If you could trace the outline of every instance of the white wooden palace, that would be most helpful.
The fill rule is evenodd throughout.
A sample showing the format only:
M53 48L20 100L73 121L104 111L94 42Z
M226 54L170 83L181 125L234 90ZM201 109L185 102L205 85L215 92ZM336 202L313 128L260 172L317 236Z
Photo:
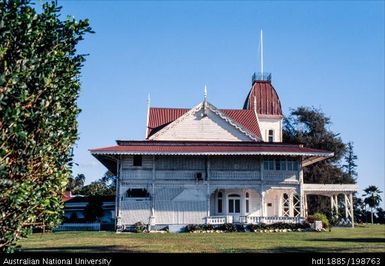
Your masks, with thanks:
M353 216L352 193L357 191L356 185L316 184L304 184L302 170L306 166L333 156L332 152L308 148L303 146L282 143L282 123L283 117L280 100L276 91L272 85L270 75L257 76L253 75L252 85L242 109L219 109L207 101L207 97L200 103L191 109L159 108L149 107L147 121L147 139L137 141L118 140L116 146L92 149L90 153L118 177L116 202L117 230L121 230L138 222L155 226L197 224L247 223L300 222L307 216L306 196L313 194L329 196L333 208L342 203L345 208L345 221L353 226ZM341 194L344 200L338 203L337 195Z

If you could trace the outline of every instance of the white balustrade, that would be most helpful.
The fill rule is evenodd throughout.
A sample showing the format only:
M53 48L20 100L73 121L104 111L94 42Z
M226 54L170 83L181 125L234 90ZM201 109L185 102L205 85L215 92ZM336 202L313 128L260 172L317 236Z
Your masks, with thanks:
M226 219L227 220L225 216L209 216L211 217L207 217L207 224L222 224L226 223Z
M303 222L304 219L301 217L273 217L251 216L240 216L240 220L239 218L240 223L253 224L257 224L261 223L270 224L281 222L282 223L299 223ZM209 216L211 217L207 217L207 223L210 224L218 224L229 223L233 223L233 221L232 216Z
M55 228L55 231L100 231L100 223L63 223Z

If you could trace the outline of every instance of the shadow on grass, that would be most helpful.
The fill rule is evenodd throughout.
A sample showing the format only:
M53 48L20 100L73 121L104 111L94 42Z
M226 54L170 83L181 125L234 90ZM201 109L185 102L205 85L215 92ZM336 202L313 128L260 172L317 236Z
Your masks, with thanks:
M54 247L32 248L21 248L18 252L22 253L37 252L53 252L58 253L56 252L63 253L85 252L96 253L113 253L117 252L132 253L141 253L141 251L134 248L140 248L140 246L134 246L130 247L133 249L127 249L127 247L125 247L117 245L110 245L108 246L76 246L58 247Z
M244 249L234 250L231 252L242 253L272 253L270 254L279 253L344 253L348 252L349 253L353 253L362 252L362 248L356 247L358 248L351 248L353 247L345 248L334 248L314 247L276 247L278 248L264 249L258 250L248 249Z
M385 243L385 238L326 238L324 239L308 239L308 241L313 241L330 242L346 242L367 243Z

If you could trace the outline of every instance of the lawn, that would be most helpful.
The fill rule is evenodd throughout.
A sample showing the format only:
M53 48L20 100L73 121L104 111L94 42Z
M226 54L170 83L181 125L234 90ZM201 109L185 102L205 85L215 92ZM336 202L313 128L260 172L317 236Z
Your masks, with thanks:
M188 252L221 253L268 252L367 252L385 252L385 225L362 225L355 228L333 228L331 232L305 232L251 233L167 233L163 234L153 233L125 233L103 232L78 232L36 233L25 239L19 241L21 252L141 252L170 253L168 252L184 253Z

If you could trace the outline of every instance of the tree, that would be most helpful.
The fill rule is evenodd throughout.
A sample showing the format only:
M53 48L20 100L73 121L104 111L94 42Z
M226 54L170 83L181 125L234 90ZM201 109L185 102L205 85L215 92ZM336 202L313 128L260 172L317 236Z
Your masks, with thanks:
M366 210L364 201L360 198L359 198L354 195L353 198L354 220L357 222L360 223L366 221Z
M103 177L85 186L80 190L80 194L88 196L104 196L115 195L115 187L116 187L115 183L116 177L109 171L107 171Z
M378 223L383 224L385 223L385 210L380 207L379 207L375 210L377 210L377 219Z
M378 207L380 203L382 200L380 195L382 192L379 188L373 185L372 185L364 189L365 194L362 196L366 197L364 199L364 203L370 207L371 211L371 222L373 225L373 212L374 208Z
M334 153L334 157L328 159L314 164L304 168L304 181L310 183L354 183L354 179L350 178L347 174L343 172L339 164L346 151L346 146L338 135L327 128L331 123L330 118L325 115L321 110L307 107L299 107L296 109L291 111L289 116L284 119L284 127L283 134L284 142L293 143L300 143L310 148L321 149L330 151Z
M341 160L345 154L346 146L338 134L334 133L328 128L331 123L331 119L325 115L322 111L313 107L299 107L296 109L292 109L288 117L284 118L283 138L284 142L290 143L303 144L307 147L312 148L326 150L330 151L334 153L334 157L316 163L306 167L303 169L304 183L330 183L334 184L343 183L355 183L354 179L346 173L345 173L340 165ZM330 210L330 200L322 196L312 195L308 197L309 213L320 212L326 213Z
M110 191L110 195L114 195L115 194L116 186L116 177L112 172L108 170L101 179L106 185L111 192Z
M356 165L357 156L354 154L353 147L354 149L353 142L348 142L347 145L346 153L344 157L346 165L345 163L343 166L346 172L352 180L355 180L355 178L357 175L357 170L356 172L357 164Z
M69 177L66 190L69 191L71 191L72 194L79 194L79 193L84 186L85 181L85 177L84 174L78 174L75 178L71 177Z
M49 228L59 224L63 206L62 199L72 164L72 148L78 137L76 118L80 111L76 103L80 88L80 71L86 56L77 53L76 47L86 33L92 32L88 20L77 20L69 17L60 21L60 9L55 2L42 4L41 12L36 10L30 0L2 0L0 4L0 192L0 251L13 252L15 241L29 233L33 223L42 222Z
M100 197L96 196L92 197L91 196L89 202L83 212L86 221L93 222L97 221L97 220L103 216L104 211L102 207L103 203L102 199Z

